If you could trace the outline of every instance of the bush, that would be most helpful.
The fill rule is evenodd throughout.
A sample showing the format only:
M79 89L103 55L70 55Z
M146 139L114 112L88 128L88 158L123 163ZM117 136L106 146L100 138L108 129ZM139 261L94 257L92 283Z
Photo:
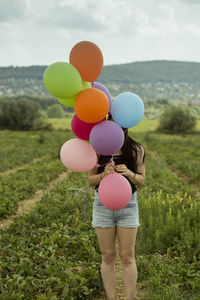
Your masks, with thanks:
M63 118L65 115L63 108L62 109L61 105L57 104L56 104L49 106L47 109L47 114L49 118Z
M50 126L45 122L46 121L41 119L41 114L38 105L31 101L29 101L24 99L17 101L13 100L9 101L4 101L0 103L0 127L3 128L14 130L33 130L46 129Z
M163 131L167 131L175 133L185 133L189 131L193 130L196 124L196 119L187 108L185 108L177 106L172 106L168 108L162 113L162 114L160 118L158 130Z

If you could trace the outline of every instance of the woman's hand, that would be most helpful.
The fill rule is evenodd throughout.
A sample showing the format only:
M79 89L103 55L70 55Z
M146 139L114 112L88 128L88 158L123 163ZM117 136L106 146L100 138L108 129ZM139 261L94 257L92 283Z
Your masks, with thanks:
M129 170L125 164L119 164L121 165L116 165L115 168L116 172L121 173L119 174L123 175L127 177L130 176L131 172L132 174L131 170Z
M115 164L113 161L111 162L106 165L103 174L104 172L104 176L109 175L107 174L111 174L115 172Z

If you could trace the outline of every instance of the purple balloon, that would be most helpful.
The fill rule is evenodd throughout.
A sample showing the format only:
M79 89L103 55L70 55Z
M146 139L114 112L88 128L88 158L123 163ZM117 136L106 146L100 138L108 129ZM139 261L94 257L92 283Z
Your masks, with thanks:
M111 107L112 101L111 96L108 90L103 84L96 82L92 83L90 83L92 87L100 90L104 92L108 98L109 100L110 106L109 110Z
M92 129L90 133L90 143L96 152L103 155L111 155L119 151L121 148L124 142L124 133L122 129L118 124L113 121L109 121L107 120L99 123L95 125Z

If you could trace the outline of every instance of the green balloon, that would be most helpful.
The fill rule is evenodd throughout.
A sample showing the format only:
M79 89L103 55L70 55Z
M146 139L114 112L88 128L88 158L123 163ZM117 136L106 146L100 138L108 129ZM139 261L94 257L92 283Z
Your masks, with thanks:
M57 62L53 64L52 64L45 70L43 78L45 87L49 93L56 97L63 99L68 98L70 98L78 94L82 89L82 79L80 74L76 68L72 65L68 63L64 62Z
M61 104L65 105L65 106L74 108L74 104L76 97L76 96L70 98L64 99L57 98Z
M75 96L65 99L57 98L61 104L62 104L66 106L74 108L74 103L76 99L76 97L78 94L75 95ZM91 87L90 83L86 81L82 81L82 87L81 91L85 90L86 89L91 88Z
M87 81L82 80L82 90L84 90L90 88L91 88L91 86L89 82Z

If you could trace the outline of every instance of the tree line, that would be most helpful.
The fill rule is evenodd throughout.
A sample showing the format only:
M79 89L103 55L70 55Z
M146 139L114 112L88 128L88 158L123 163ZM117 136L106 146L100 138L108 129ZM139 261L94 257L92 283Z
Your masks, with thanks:
M45 129L49 130L53 127L48 123L48 119L46 115L42 110L42 108L46 108L46 111L49 118L61 118L66 116L64 109L70 112L74 111L72 108L68 108L58 103L57 100L55 104L53 99L46 99L36 98L37 101L33 102L32 97L16 97L13 99L8 98L4 98L0 99L0 129L21 130L38 130ZM166 106L166 107L159 119L159 125L157 131L166 132L185 133L194 130L196 123L196 119L189 109L187 107L177 106ZM42 106L40 106L40 103L43 99Z
M144 83L167 82L171 83L174 82L178 82L195 83L199 84L200 72L200 63L194 62L187 62L173 61L161 60L159 61L150 61L136 62L124 64L104 66L102 71L97 81L107 84L109 84L113 82L123 84L129 83L138 84ZM47 66L39 66L17 67L10 66L8 67L0 67L0 79L12 78L17 79L21 78L34 79L42 80L44 72Z

